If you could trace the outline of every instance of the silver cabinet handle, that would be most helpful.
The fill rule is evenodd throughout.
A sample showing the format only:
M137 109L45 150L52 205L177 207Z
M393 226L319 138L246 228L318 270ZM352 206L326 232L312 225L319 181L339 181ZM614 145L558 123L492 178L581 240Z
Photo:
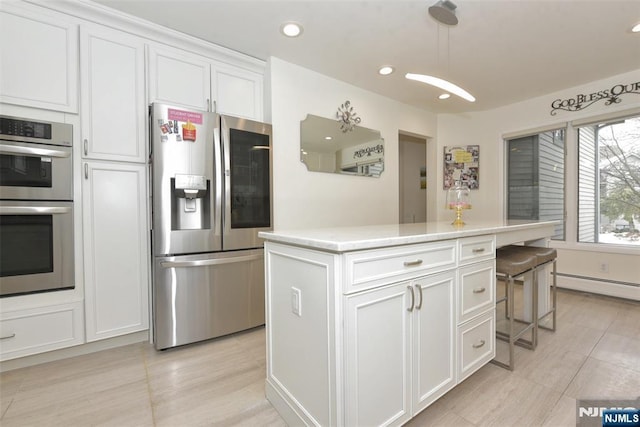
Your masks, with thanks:
M416 309L421 309L423 301L422 287L418 284L416 284L414 285L419 294L419 302L417 306L416 305Z
M86 162L84 165L84 171L85 179L88 179L89 177L88 165Z
M472 347L476 349L479 348L480 348L485 345L485 340L481 340L477 343L472 345Z
M87 154L88 156L88 140L85 138L83 142L83 149L85 157Z
M32 215L55 214L68 214L73 210L69 207L61 207L51 206L47 207L19 206L0 206L0 215L13 215L17 214L22 215Z
M473 289L473 293L482 293L486 291L486 288L485 287L481 287L479 288L475 288Z
M256 254L254 255L250 255L238 257L234 257L213 259L198 260L188 261L164 261L160 262L161 267L167 268L184 267L201 267L218 265L234 263L261 259L264 256L261 254Z
M415 297L413 289L411 286L407 286L407 289L409 289L411 297L411 303L409 307L406 310L410 312L413 311L415 301Z
M421 265L423 261L420 259L416 259L418 260L410 261L405 261L404 264L405 267L416 266Z
M485 248L474 248L473 250L472 248L472 253L476 254L481 253L485 251Z
M20 154L38 156L48 157L63 158L67 158L71 156L71 150L65 151L52 149L32 147L13 146L9 145L0 144L0 152L4 153L13 154Z
M9 338L13 338L17 335L14 333L13 333L12 334L5 336L0 337L0 340L11 339Z

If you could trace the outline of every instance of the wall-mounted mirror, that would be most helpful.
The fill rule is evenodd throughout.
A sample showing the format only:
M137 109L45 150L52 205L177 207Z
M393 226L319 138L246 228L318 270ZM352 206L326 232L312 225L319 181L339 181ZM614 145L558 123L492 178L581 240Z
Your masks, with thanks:
M305 120L301 121L300 132L301 144L300 155L301 160L307 167L311 171L334 173L375 177L379 177L384 168L384 142L379 131L357 126L352 131L342 132L339 123L334 120L308 114Z

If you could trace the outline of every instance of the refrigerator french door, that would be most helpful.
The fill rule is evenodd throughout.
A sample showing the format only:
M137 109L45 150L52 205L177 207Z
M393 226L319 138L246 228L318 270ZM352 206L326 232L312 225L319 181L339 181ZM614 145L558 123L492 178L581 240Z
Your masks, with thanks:
M271 168L272 161L271 148L271 125L240 118L222 115L221 120L221 135L225 174L223 236L223 250L263 247L263 240L258 238L258 232L272 230L272 191Z
M224 119L214 113L189 110L176 106L153 104L151 110L151 147L153 226L153 306L155 347L159 350L229 334L264 324L264 275L262 241L257 238L258 230L271 228L271 185L270 126L252 122L250 132L242 120ZM230 123L234 128L223 128Z

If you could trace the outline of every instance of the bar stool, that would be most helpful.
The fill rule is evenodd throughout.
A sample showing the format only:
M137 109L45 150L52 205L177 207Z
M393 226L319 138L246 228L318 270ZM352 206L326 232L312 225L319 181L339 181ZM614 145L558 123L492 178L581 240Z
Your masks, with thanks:
M507 332L496 329L496 337L508 342L509 348L509 360L507 364L493 358L492 363L512 371L514 367L514 348L516 344L533 350L537 344L537 316L532 316L533 320L529 322L515 318L514 312L515 300L514 284L515 278L529 272L533 273L531 308L533 314L538 312L538 300L536 268L537 259L535 255L506 247L496 250L496 275L506 280L506 288L505 297L496 301L496 303L505 302L507 313ZM521 338L529 331L531 332L531 341L527 341ZM517 322L519 330L515 331Z
M536 278L540 278L539 274L544 270L549 263L552 263L553 268L551 289L552 293L552 301L550 309L546 313L539 316L538 319L538 323L545 318L550 315L552 316L552 322L550 327L538 324L538 328L549 330L555 332L556 328L557 312L557 272L556 268L557 262L557 250L553 248L529 246L511 245L503 248L506 250L513 251L519 251L526 254L536 256L536 265L535 269L537 274Z

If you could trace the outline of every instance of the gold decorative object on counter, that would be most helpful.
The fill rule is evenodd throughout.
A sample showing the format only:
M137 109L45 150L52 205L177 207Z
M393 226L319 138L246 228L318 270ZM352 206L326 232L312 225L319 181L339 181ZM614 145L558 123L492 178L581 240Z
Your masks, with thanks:
M471 209L470 196L470 192L469 188L458 181L456 181L455 185L449 189L447 193L446 208L448 209L455 210L456 214L456 218L451 224L458 227L465 225L464 221L462 219L462 211L466 209Z

